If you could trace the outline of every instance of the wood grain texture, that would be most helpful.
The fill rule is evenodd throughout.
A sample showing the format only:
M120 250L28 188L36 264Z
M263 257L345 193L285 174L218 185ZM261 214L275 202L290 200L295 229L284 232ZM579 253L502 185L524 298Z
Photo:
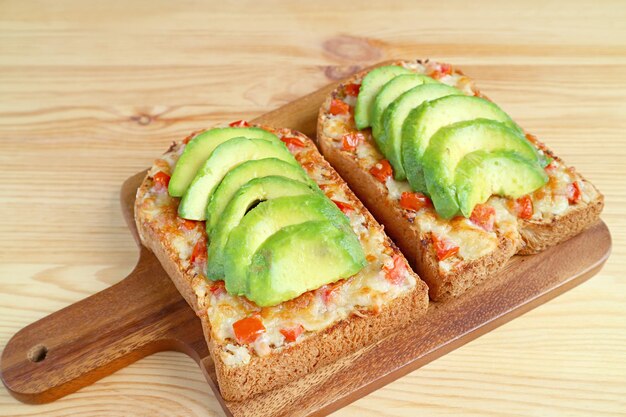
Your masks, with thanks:
M622 415L626 407L626 284L622 278L626 263L626 221L623 216L626 145L626 25L626 6L622 1L584 2L527 1L517 5L494 1L437 3L408 1L386 2L357 9L350 3L327 2L255 4L243 3L113 1L100 4L63 0L54 2L6 0L0 3L0 167L3 189L0 199L0 346L22 327L119 281L133 269L138 254L118 208L118 188L126 177L145 168L170 141L215 122L259 115L378 60L399 57L430 57L459 64L485 92L598 186L608 200L603 216L614 237L614 252L599 277L339 411L337 415L476 415ZM195 363L183 355L163 352L143 360L71 396L44 406L26 406L0 390L0 415L164 415L220 415L219 406Z

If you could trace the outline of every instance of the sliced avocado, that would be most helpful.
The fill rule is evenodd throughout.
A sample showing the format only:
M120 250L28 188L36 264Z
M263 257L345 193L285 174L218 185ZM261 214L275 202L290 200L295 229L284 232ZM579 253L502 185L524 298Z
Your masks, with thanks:
M479 150L490 152L503 150L516 152L531 163L540 166L540 159L537 149L517 131L500 122L484 119L477 119L452 124L439 129L432 138L423 156L423 170L428 191L438 214L444 218L450 218L458 213L459 207L456 196L455 181L455 172L458 164L466 155ZM507 176L508 172L504 171L500 175Z
M283 143L276 143L260 139L232 138L216 147L199 171L181 200L178 211L180 217L192 220L205 220L208 202L210 197L225 175L233 168L247 161L274 157L296 166L299 166L296 160Z
M543 168L536 163L532 162L513 151L497 151L489 152L481 150L466 155L457 166L454 183L461 212L466 217L470 217L475 206L488 200L491 195L499 195L514 198L518 198L534 191L546 184L548 177Z
M317 188L316 183L310 179L302 167L293 165L276 158L267 158L265 159L253 160L245 162L234 168L226 174L212 196L207 207L207 222L206 229L210 232L221 217L225 208L235 193L246 183L255 178L271 176L280 176L295 180L309 185L314 188Z
M418 107L425 102L433 100L450 95L460 95L464 94L460 90L442 83L430 83L418 86L406 92L400 96L388 106L383 115L383 133L380 134L381 149L385 148L385 155L393 167L394 176L396 180L406 180L406 174L402 162L401 152L402 138L402 127L406 118L413 109Z
M365 266L365 257L359 241L351 228L339 228L330 221L311 221L284 227L266 240L253 255L248 272L248 286L246 297L262 307L275 305L294 298L306 292L355 274Z
M319 194L277 198L262 203L246 215L230 234L224 252L224 264L226 289L232 294L244 295L247 288L247 275L251 260L258 247L270 237L284 227L309 221L328 221L336 227L343 228L350 227L347 217L325 196ZM304 255L296 251L291 254L295 262Z
M497 105L485 99L473 96L459 95L449 95L426 103L411 111L405 121L402 130L402 161L409 182L414 191L427 192L422 170L423 156L432 136L442 127L458 122L482 118L502 122L515 129L522 131Z
M241 187L233 196L209 236L207 275L212 279L222 279L224 275L224 263L223 252L230 235L232 229L238 225L250 209L260 202L286 196L308 195L321 192L312 188L309 184L279 176L267 176L253 179Z
M371 126L371 119L375 97L383 86L393 78L402 74L410 74L413 72L401 66L394 65L378 67L371 71L363 78L357 99L354 116L356 125L358 129L363 129Z
M216 147L222 143L235 137L244 137L269 140L273 142L280 143L279 137L263 129L254 127L234 128L236 127L226 127L224 128L214 128L201 133L194 137L186 146L176 165L168 186L169 195L176 197L181 197L187 189L196 175L198 171Z
M372 128L372 134L376 140L383 132L382 125L383 113L388 106L403 93L419 85L439 82L423 74L412 73L410 74L404 74L393 78L382 87L376 96L374 101L371 120L370 121ZM385 149L381 147L381 151L385 154Z

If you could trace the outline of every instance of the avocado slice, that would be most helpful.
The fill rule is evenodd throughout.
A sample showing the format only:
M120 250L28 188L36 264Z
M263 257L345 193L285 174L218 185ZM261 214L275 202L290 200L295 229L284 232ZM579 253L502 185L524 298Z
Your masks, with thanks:
M426 103L411 111L405 121L402 130L402 161L409 182L414 191L427 192L422 166L423 156L433 135L442 127L458 122L482 118L502 122L514 129L521 131L508 115L492 102L479 97L463 95L449 95Z
M262 139L251 139L240 137L230 139L216 147L199 171L181 200L178 211L180 217L192 220L205 220L208 202L213 192L227 173L233 168L248 160L254 160L272 157L280 159L295 166L299 166L296 160L283 143L278 144Z
M540 164L540 159L537 149L517 131L500 122L486 119L477 119L468 121L459 122L439 129L432 138L423 156L423 170L428 191L438 214L445 219L450 218L457 214L459 210L455 186L455 172L459 163L466 155L479 150L490 152L502 150L513 151L541 169ZM506 176L510 174L503 170L499 175ZM474 181L470 177L468 181Z
M383 130L379 138L381 149L384 149L385 155L393 167L394 177L397 180L406 180L406 174L402 162L401 152L402 138L402 127L406 118L413 109L418 107L425 102L433 100L450 95L461 95L464 93L455 88L442 83L430 83L420 85L404 93L391 103L384 112L383 117Z
M546 184L549 178L542 167L532 162L513 151L497 151L489 152L481 150L470 153L463 158L456 168L454 184L461 212L465 217L469 217L477 204L486 202L492 194L514 198L518 198L534 191Z
M374 101L371 120L372 133L376 140L383 132L382 125L383 113L388 106L403 93L419 85L439 82L432 78L423 74L412 73L397 76L392 79L382 87L376 96ZM379 145L380 149L385 153L385 149Z
M266 240L257 250L253 257L249 268L247 297L262 307L275 305L294 298L306 292L343 278L347 278L359 272L365 265L364 253L359 241L353 231L340 228L328 221L311 221L285 227Z
M306 173L300 166L296 166L276 158L267 158L263 159L247 161L236 167L226 174L212 196L207 207L207 221L206 228L209 233L220 219L225 208L237 191L246 183L255 178L271 176L280 176L298 181L307 184L316 189L317 187L316 183L308 177Z
M371 71L363 78L357 99L354 116L355 122L358 129L363 129L370 126L374 102L376 96L382 87L393 78L402 74L411 74L413 72L403 67L395 65L378 67Z
M262 139L277 143L280 143L279 137L263 129L254 127L234 128L236 127L226 127L224 128L215 128L201 133L194 137L186 146L176 165L168 186L169 195L176 197L181 197L187 189L196 175L198 171L216 147L222 143L235 137L244 137Z
M251 260L258 247L270 237L284 227L313 220L328 221L336 227L343 228L350 227L347 217L325 196L318 194L276 198L259 204L255 209L249 212L231 232L224 250L224 264L226 289L232 294L243 295L247 288L247 275ZM304 255L294 251L291 256L296 260Z
M237 226L252 207L259 202L285 196L291 196L321 193L321 191L313 189L310 185L294 180L279 176L269 176L253 179L244 185L234 194L214 228L210 233L210 243L208 247L208 258L207 275L212 279L222 279L224 275L224 263L223 252L233 228Z

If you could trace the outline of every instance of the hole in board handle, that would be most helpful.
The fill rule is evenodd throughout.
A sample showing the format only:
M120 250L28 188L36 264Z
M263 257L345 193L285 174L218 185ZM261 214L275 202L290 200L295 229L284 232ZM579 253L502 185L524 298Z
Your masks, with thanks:
M47 347L43 345L39 344L31 348L28 352L27 356L30 361L33 362L37 363L42 361L46 358L48 351Z

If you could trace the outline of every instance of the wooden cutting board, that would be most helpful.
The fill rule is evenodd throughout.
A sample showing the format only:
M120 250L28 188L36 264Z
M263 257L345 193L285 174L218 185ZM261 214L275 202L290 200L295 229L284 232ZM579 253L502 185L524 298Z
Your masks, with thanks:
M399 331L376 344L355 353L281 388L243 402L228 402L221 398L215 377L213 363L208 353L200 323L192 310L180 295L154 256L140 244L133 218L133 206L136 190L144 176L144 171L129 178L121 188L121 205L129 227L140 249L140 259L131 274L116 285L31 324L14 335L3 351L0 366L2 381L13 396L26 403L46 403L67 395L135 361L158 351L173 350L184 352L197 362L228 416L251 416L324 415L338 409L480 336L585 281L598 272L608 257L611 249L610 233L602 220L576 237L538 255L514 257L498 275L455 300L431 304L426 315L419 324ZM327 93L334 88L333 84L253 120L259 123L295 129L315 138L317 111Z

